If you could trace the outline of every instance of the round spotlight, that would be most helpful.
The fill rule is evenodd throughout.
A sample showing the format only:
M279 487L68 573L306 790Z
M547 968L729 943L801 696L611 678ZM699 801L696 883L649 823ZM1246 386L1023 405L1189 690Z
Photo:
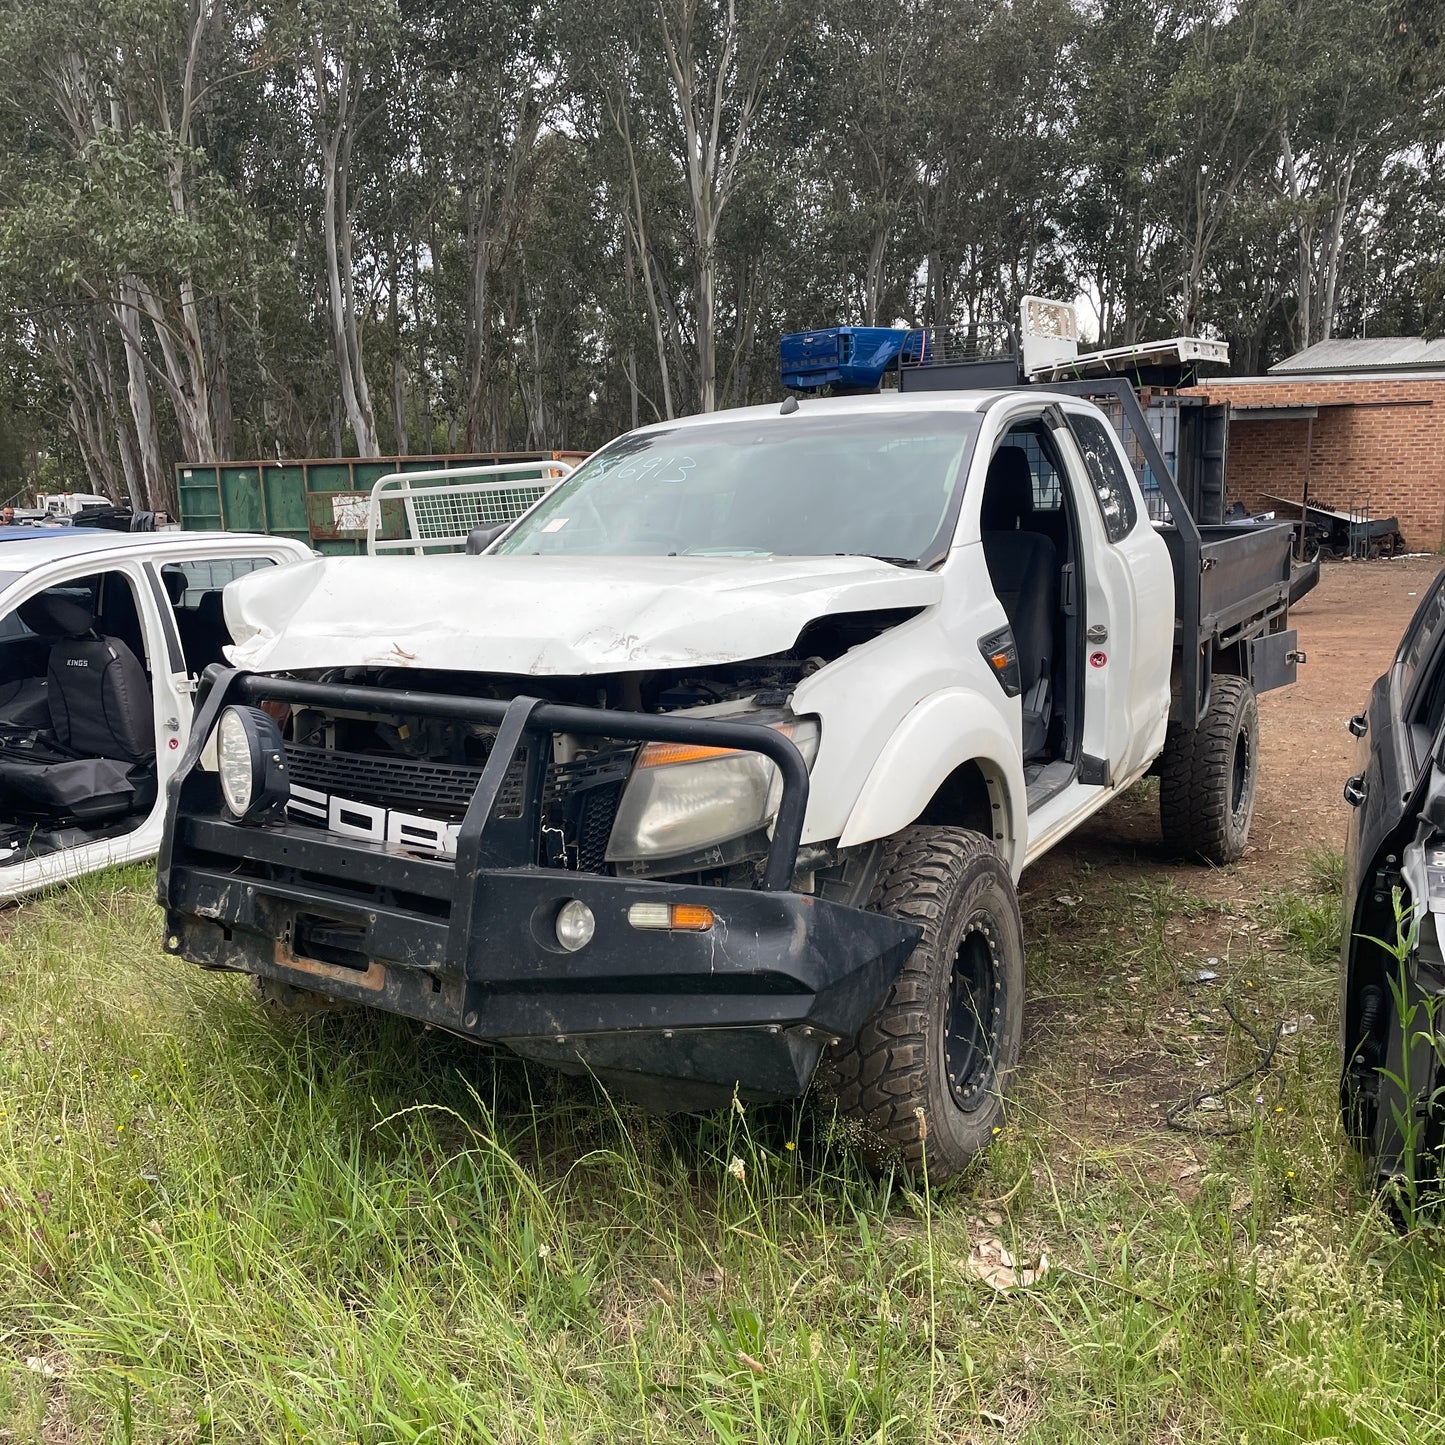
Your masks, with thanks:
M592 940L595 932L595 918L589 906L580 900L573 899L563 904L556 916L555 929L558 942L566 951L573 952L580 950Z
M245 822L267 821L283 808L289 793L284 744L279 728L273 719L255 707L233 706L223 710L216 732L216 758L222 794L227 807L238 820Z

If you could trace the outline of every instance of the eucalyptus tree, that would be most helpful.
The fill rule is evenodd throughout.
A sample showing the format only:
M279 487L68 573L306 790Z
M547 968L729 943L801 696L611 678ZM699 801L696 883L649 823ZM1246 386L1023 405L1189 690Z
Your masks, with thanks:
M1236 5L1234 0L1186 0L1182 56L1162 99L1177 139L1161 175L1160 195L1169 219L1159 278L1163 294L1172 301L1176 327L1188 335L1198 331L1208 315L1206 279L1218 243L1228 227L1230 212L1273 143L1267 122L1271 73L1266 54L1270 36L1257 8Z
M528 192L540 164L540 137L555 121L560 95L559 67L552 14L543 0L410 0L405 9L408 71L402 83L412 85L437 126L446 151L440 177L456 198L464 274L464 354L460 359L465 446L496 448L504 439L510 395L506 379L504 327L496 304L500 278L514 257Z
M566 125L589 154L597 184L585 200L613 218L616 244L610 249L621 267L621 303L609 320L624 354L632 417L670 418L690 408L695 358L687 299L687 200L682 171L667 141L668 109L663 61L651 39L650 19L653 0L561 0L559 24L567 85Z
M1164 99L1179 62L1183 16L1176 0L1086 0L1072 71L1074 112L1070 147L1073 178L1062 205L1066 242L1080 288L1097 303L1099 339L1104 344L1133 344L1145 329L1164 320L1152 273L1169 221L1163 194L1166 161L1174 144L1174 118Z
M11 9L0 31L9 83L0 104L25 116L23 162L12 153L3 242L12 279L26 286L34 338L52 356L73 395L72 420L93 475L110 476L117 460L135 505L165 506L172 497L162 451L162 430L173 425L184 453L200 461L219 455L214 406L215 340L205 318L205 297L232 284L231 267L246 226L245 208L198 144L198 123L211 94L233 68L227 25L215 0L48 0L48 4ZM129 415L106 444L98 418ZM124 377L122 403L116 375L117 354Z
M925 0L860 0L853 4L832 4L819 9L810 55L817 93L809 129L795 125L806 160L820 179L829 257L838 268L850 319L869 325L887 324L908 309L907 288L917 228L916 183L928 107L922 94L927 67L921 61L929 41L929 17L935 6ZM790 110L807 107L807 100L793 85L786 88Z
M1395 0L1252 0L1269 37L1271 107L1268 117L1274 162L1271 177L1280 198L1281 228L1294 250L1294 296L1290 314L1292 343L1300 348L1332 335L1347 247L1357 231L1363 203L1378 192L1382 171L1391 156L1407 152L1418 143L1421 117L1402 74L1411 36L1399 29Z
M797 26L808 23L800 0L754 0L742 7L734 0L643 0L639 7L617 1L587 8L591 23L572 32L568 66L608 124L618 157L627 244L636 263L651 319L666 415L683 405L681 394L704 411L718 403L719 284L723 269L723 226L759 157L775 83ZM685 296L670 284L654 233L660 221L668 236L669 260L683 262L688 284Z
M295 121L305 141L306 167L317 182L327 312L342 411L360 456L378 456L379 444L363 335L372 301L363 286L375 276L374 257L358 254L357 215L361 199L353 182L358 149L381 124L389 96L389 70L399 32L398 0L270 0L263 10L265 42L275 57L268 79L278 106Z
M1060 220L1069 183L1071 112L1067 84L1075 38L1075 14L1067 0L1018 0L998 5L982 0L950 0L931 9L918 89L925 139L920 158L918 200L925 247L923 316L931 324L959 331L972 342L986 326L1010 320L1025 292L1067 284Z

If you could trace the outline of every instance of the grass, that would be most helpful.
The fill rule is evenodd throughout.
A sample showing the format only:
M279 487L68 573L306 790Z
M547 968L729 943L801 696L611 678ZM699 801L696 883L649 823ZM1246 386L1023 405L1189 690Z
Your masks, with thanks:
M708 1119L648 1119L573 1084L391 1019L334 1015L296 1029L261 1018L240 978L204 975L162 957L148 871L112 872L0 918L0 1438L29 1441L592 1442L1428 1441L1445 1438L1441 1251L1431 1232L1398 1235L1357 1188L1334 1121L1333 860L1320 859L1302 893L1225 906L1161 883L1084 880L1077 904L1028 900L1036 1016L1012 1122L969 1178L945 1190L866 1176L808 1112L751 1108ZM1293 1019L1265 1098L1194 1119L1245 1128L1227 1139L1164 1129L1163 1102L1248 1065L1254 1048L1219 1008L1226 995L1262 1026ZM1053 1266L1033 1288L995 1294L962 1266L982 1233Z

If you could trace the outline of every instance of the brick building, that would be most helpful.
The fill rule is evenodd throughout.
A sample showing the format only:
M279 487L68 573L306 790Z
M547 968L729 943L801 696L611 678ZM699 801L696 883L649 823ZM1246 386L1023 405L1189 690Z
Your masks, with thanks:
M1278 499L1301 500L1340 511L1363 509L1373 517L1399 516L1399 528L1412 551L1445 550L1445 343L1406 338L1321 341L1275 366L1266 376L1211 380L1192 390L1230 406L1227 476L1230 501L1242 501L1249 510L1270 510Z

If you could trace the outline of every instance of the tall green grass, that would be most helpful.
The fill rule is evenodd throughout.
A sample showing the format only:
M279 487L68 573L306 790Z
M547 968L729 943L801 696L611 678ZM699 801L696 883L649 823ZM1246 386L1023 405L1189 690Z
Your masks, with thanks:
M1433 1236L1399 1236L1356 1190L1333 1122L1329 981L1306 940L1279 931L1272 903L1259 906L1285 992L1317 1009L1322 1025L1291 1040L1284 1100L1238 1140L1208 1145L1154 1132L1099 1145L1072 1136L1069 1106L1045 1087L1060 1058L1031 1051L1014 1120L969 1177L946 1189L864 1174L823 1119L800 1109L736 1109L708 1119L655 1120L573 1083L394 1020L345 1014L279 1027L254 1008L243 979L202 974L161 955L149 873L129 869L0 916L0 1418L11 1439L40 1441L601 1442L1430 1440L1440 1438L1442 1277ZM1206 904L1153 890L1127 897L1111 912L1112 950L1167 992L1168 917L1202 918ZM1035 1288L997 1295L962 1268L981 1231L1054 1265ZM1180 1198L1159 1165L1194 1150L1204 1162L1195 1197ZM1030 962L1046 981L1072 965L1062 940ZM1277 1002L1260 968L1264 1007Z

